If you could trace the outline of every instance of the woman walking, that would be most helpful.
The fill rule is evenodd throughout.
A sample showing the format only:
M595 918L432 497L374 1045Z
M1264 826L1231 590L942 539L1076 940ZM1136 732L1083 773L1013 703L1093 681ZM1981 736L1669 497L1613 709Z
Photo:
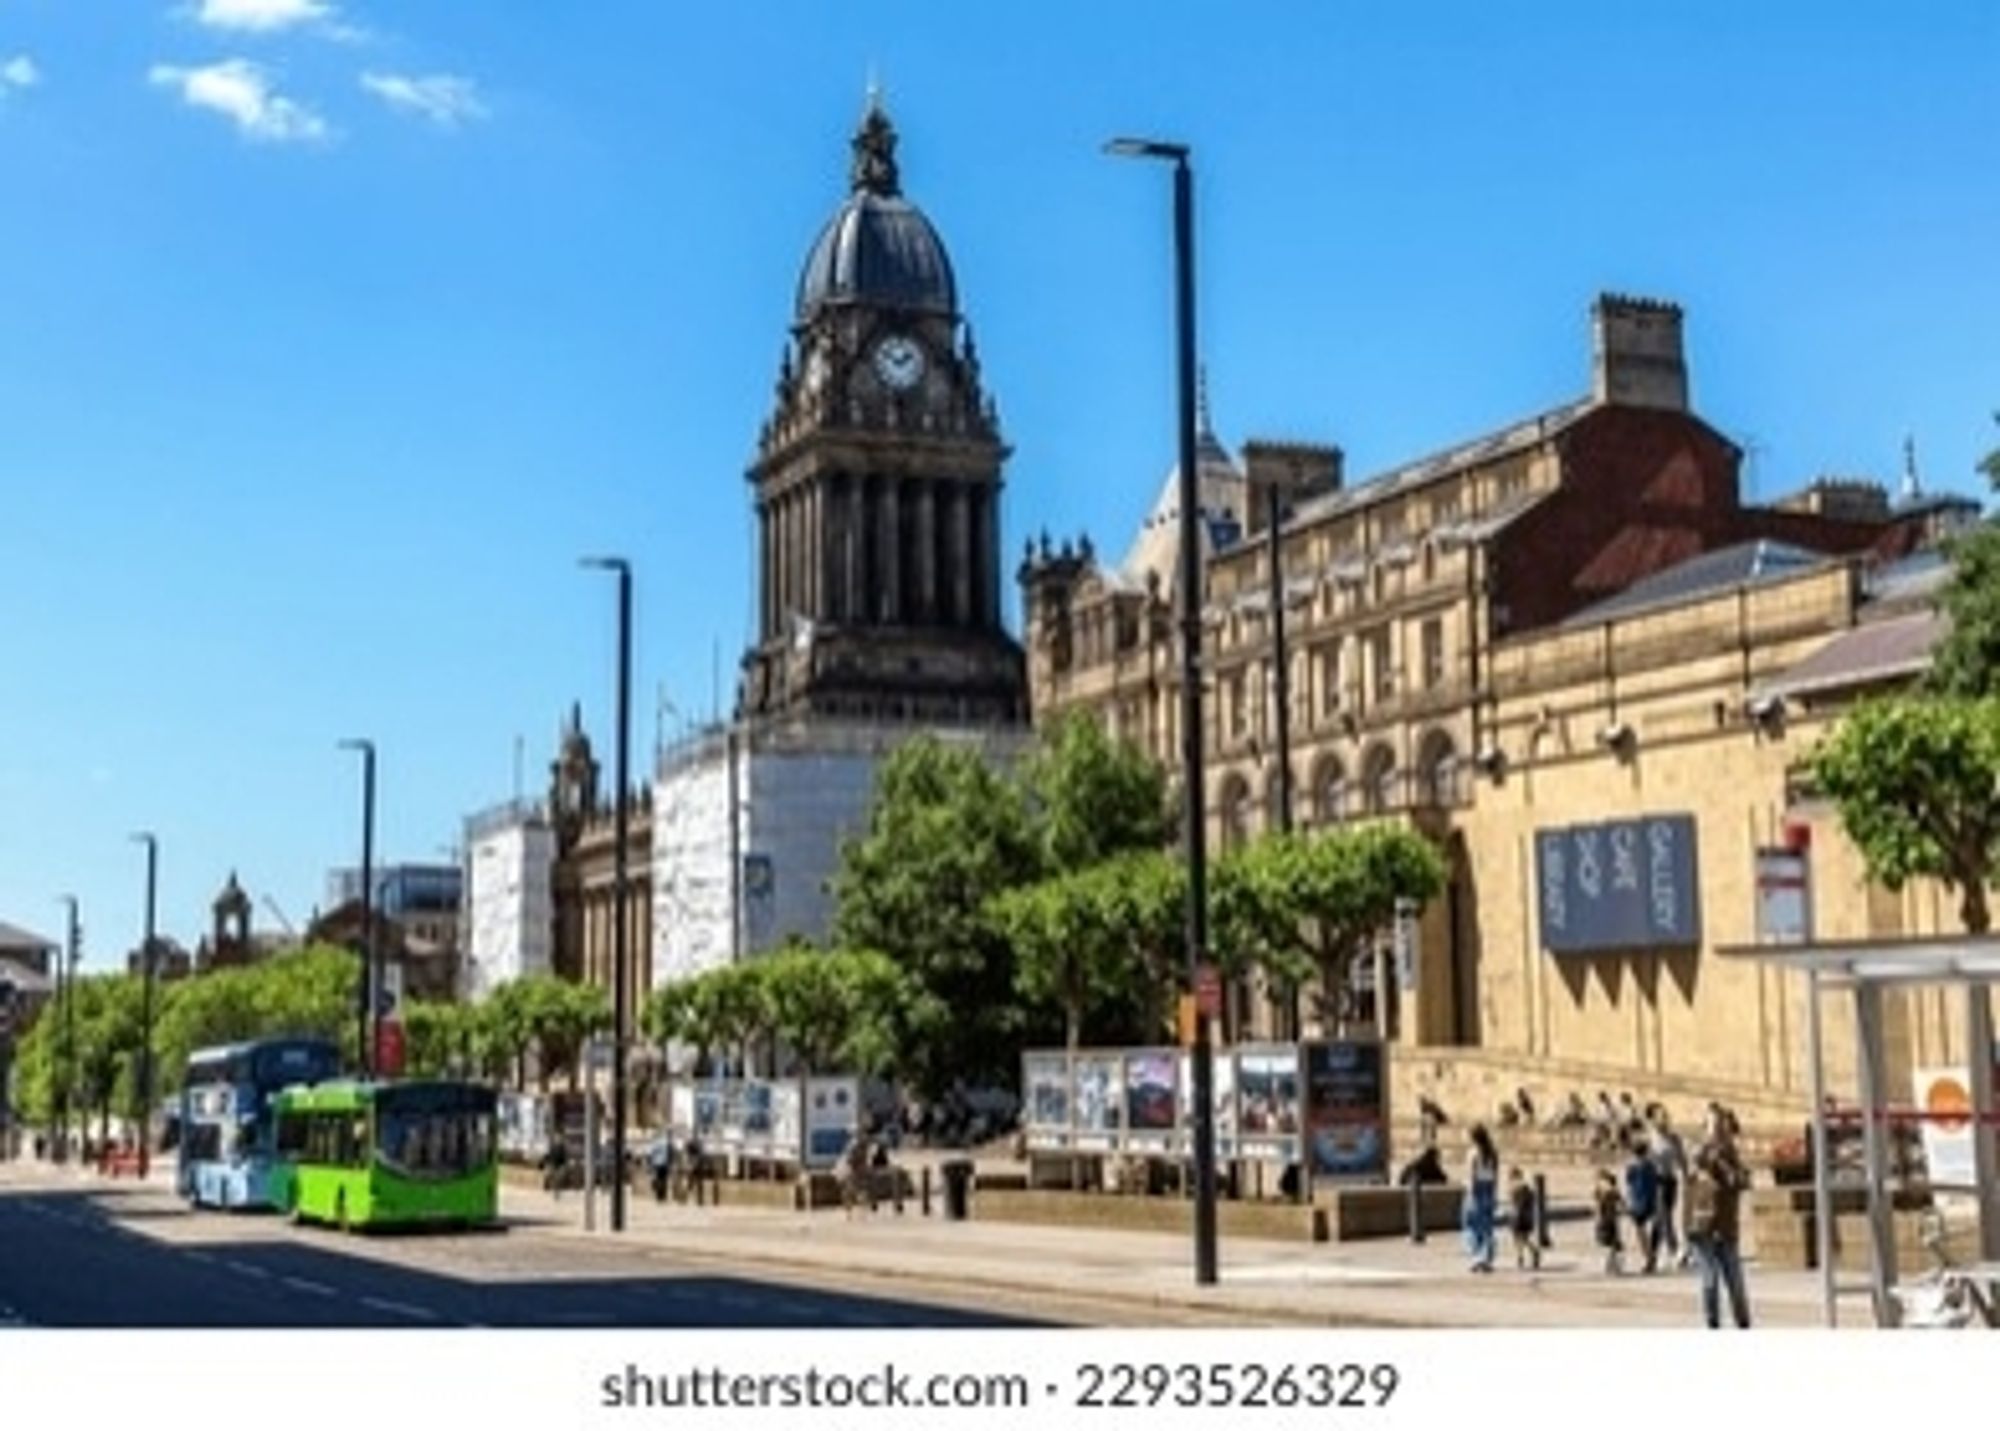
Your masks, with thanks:
M1496 1253L1496 1232L1500 1163L1493 1139L1484 1125L1479 1123L1470 1130L1471 1148L1467 1164L1465 1200L1462 1213L1466 1240L1472 1257L1471 1270L1477 1273L1491 1273Z

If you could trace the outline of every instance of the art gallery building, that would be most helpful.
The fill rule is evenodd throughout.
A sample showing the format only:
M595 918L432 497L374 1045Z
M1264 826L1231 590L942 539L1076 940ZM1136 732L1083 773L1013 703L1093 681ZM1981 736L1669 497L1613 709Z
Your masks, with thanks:
M1251 442L1235 457L1203 423L1199 477L1205 545L1207 821L1212 850L1235 847L1278 821L1273 588L1285 614L1292 819L1303 829L1368 818L1406 821L1438 840L1450 859L1449 889L1423 913L1416 956L1397 979L1393 960L1356 957L1334 1005L1366 1012L1380 980L1401 1108L1419 1088L1477 1117L1523 1088L1545 1109L1571 1092L1658 1097L1691 1117L1711 1097L1732 1104L1748 1124L1795 1128L1807 1104L1802 975L1716 954L1758 938L1755 867L1759 849L1810 839L1817 937L1880 937L1955 930L1955 901L1926 883L1894 893L1873 884L1805 775L1813 747L1852 701L1922 671L1940 628L1931 603L1947 575L1938 541L1979 514L1975 502L1924 496L1912 465L1897 496L1871 481L1824 479L1768 506L1742 499L1740 449L1691 410L1678 307L1607 295L1592 307L1593 384L1586 396L1361 483L1345 482L1338 448ZM1038 723L1083 708L1172 767L1178 763L1178 633L1174 625L1177 477L1173 473L1124 562L1102 559L1088 543L1031 549L1022 567L1033 709ZM1892 995L1887 1046L1891 1097L1907 1097L1912 1069L1965 1057L1957 993L1912 990ZM1243 989L1246 1034L1293 1037L1285 1004ZM1853 1089L1853 1037L1835 1021L1826 1042L1835 1089ZM1279 581L1272 581L1268 520L1273 488L1283 511Z

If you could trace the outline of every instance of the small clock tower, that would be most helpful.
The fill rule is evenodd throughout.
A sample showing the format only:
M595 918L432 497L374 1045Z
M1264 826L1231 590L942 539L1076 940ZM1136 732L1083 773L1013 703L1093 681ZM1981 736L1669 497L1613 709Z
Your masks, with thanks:
M901 194L894 126L872 94L853 144L849 195L819 235L807 258L796 295L795 322L781 362L774 403L749 472L758 520L759 638L745 656L738 714L746 718L807 716L933 724L1017 724L1027 720L1023 656L1001 621L1000 473L1007 454L992 401L982 388L972 333L960 315L950 259L927 217Z

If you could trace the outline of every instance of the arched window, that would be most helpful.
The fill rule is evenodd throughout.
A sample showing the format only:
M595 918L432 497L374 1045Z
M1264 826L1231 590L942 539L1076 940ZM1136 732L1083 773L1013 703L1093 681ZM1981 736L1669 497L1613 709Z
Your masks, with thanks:
M1345 772L1339 761L1332 757L1326 757L1315 766L1311 784L1311 805L1314 823L1323 826L1335 824L1347 815L1347 791Z
M1432 806L1448 806L1456 803L1458 792L1459 762L1454 744L1449 734L1440 730L1433 730L1424 737L1418 759L1418 779L1417 798L1421 803Z
M1394 751L1388 745L1377 745L1369 753L1363 763L1363 792L1369 814L1380 814L1396 808L1400 804L1398 788L1399 773L1396 769Z
M1239 775L1231 775L1224 783L1222 795L1222 843L1224 852L1238 848L1247 843L1250 835L1251 797L1249 783Z

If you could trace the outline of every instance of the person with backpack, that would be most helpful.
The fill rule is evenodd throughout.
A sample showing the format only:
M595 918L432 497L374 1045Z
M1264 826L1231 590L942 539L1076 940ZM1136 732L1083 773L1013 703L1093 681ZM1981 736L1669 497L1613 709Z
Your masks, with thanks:
M1656 1271L1659 1246L1657 1218L1659 1204L1657 1175L1644 1135L1632 1134L1625 1139L1627 1156L1622 1175L1625 1207L1633 1226L1636 1246L1644 1257L1643 1272L1650 1274Z
M1740 1202L1750 1178L1737 1150L1735 1116L1715 1103L1708 1110L1706 1136L1691 1160L1687 1189L1687 1239L1700 1268L1702 1309L1707 1328L1720 1328L1720 1292L1726 1287L1735 1326L1748 1330L1751 1318L1740 1248Z
M1685 1146L1664 1107L1655 1103L1651 1110L1650 1148L1658 1186L1658 1204L1654 1226L1656 1245L1669 1254L1671 1265L1685 1267L1693 1260L1680 1229L1681 1207L1680 1191L1687 1181L1689 1170Z

